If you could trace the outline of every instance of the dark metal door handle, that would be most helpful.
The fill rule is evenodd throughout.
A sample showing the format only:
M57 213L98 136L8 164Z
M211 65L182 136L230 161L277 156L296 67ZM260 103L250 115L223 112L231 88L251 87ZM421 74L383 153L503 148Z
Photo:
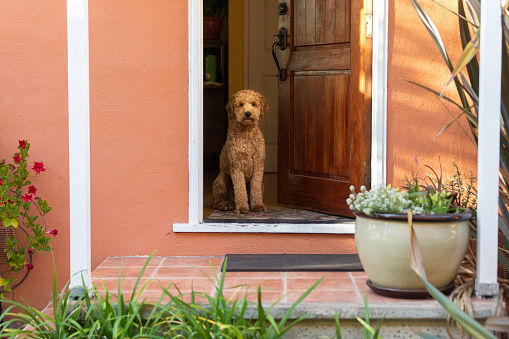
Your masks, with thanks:
M287 29L285 28L280 28L279 30L279 34L273 36L278 37L278 41L274 42L272 46L272 54L278 70L278 74L276 75L281 81L285 81L286 79L286 70L285 68L281 68L276 54L276 48L279 48L281 50L285 50L287 47Z

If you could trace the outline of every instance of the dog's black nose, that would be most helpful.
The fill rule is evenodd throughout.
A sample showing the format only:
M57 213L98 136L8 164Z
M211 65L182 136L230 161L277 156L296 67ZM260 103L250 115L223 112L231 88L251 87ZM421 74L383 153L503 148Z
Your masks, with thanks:
M248 118L250 118L251 114L251 112L245 112L245 116Z

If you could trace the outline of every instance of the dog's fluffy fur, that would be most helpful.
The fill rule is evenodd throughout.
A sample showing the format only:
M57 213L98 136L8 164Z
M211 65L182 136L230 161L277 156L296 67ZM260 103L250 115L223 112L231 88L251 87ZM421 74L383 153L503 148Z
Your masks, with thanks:
M220 173L213 183L214 208L220 210L233 210L237 213L244 213L266 211L266 207L263 203L263 182L265 151L265 142L261 131L258 126L258 121L264 119L265 113L269 108L264 96L257 92L250 90L243 90L234 94L226 106L230 123L225 144L222 149L220 156ZM247 183L249 183L250 193L248 200Z

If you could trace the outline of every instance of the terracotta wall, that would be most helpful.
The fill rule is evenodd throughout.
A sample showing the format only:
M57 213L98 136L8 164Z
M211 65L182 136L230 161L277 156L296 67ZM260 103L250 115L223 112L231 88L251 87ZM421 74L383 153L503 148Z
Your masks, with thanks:
M32 180L42 198L46 199L54 209L45 217L49 229L58 229L59 233L50 244L54 247L55 261L61 288L69 277L69 216L68 129L66 9L66 1L43 0L29 2L11 1L3 2L1 7L0 34L0 63L1 67L0 86L0 159L5 159L12 164L12 155L17 152L18 140L27 139L31 144L28 161L30 169L35 161L42 161L46 170L38 177ZM18 301L22 298L37 307L44 307L50 301L53 281L52 256L50 252L34 255L33 262L34 267L23 284L15 290L15 296ZM5 297L13 297L10 293Z
M403 80L409 79L435 89L440 92L450 75L443 60L424 26L419 19L409 0L395 0L390 3L389 19L388 110L388 144L387 155L388 163L387 170L389 182L399 186L407 177L419 170L413 159L417 157L425 176L427 170L424 165L429 165L438 170L441 161L444 174L448 176L454 173L452 162L457 162L467 178L470 170L476 173L477 160L477 149L462 130L463 127L471 139L470 132L464 117L460 119L461 126L454 124L433 141L434 137L460 112L451 104L445 104L434 95ZM422 6L432 18L440 31L453 62L457 61L461 51L457 17L429 0L419 0ZM444 94L452 98L457 98L455 87L451 83ZM450 0L442 3L452 9L456 10L458 2Z
M188 25L187 17L188 5L186 0L129 2L121 0L106 1L92 0L89 4L90 32L91 167L92 223L93 227L92 236L93 266L97 265L108 256L148 254L159 248L158 256L167 253L176 246L169 246L168 236L173 222L187 222L188 204L188 63L187 55Z

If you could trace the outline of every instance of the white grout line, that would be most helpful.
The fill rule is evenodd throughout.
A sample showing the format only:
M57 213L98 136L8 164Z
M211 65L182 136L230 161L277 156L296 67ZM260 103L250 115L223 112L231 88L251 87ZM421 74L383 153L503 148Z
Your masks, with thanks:
M149 278L149 280L155 279L154 278L159 269L163 264L166 260L166 257L163 257L163 259L154 271ZM148 266L147 267L148 269Z
M283 297L281 301L281 302L286 303L287 303L287 293L288 295L287 288L287 282L286 271L283 271Z
M362 303L363 298L361 298L360 293L357 287L355 282L355 278L352 276L351 272L348 272L349 275L352 281L353 286L358 298L358 302L361 303Z

